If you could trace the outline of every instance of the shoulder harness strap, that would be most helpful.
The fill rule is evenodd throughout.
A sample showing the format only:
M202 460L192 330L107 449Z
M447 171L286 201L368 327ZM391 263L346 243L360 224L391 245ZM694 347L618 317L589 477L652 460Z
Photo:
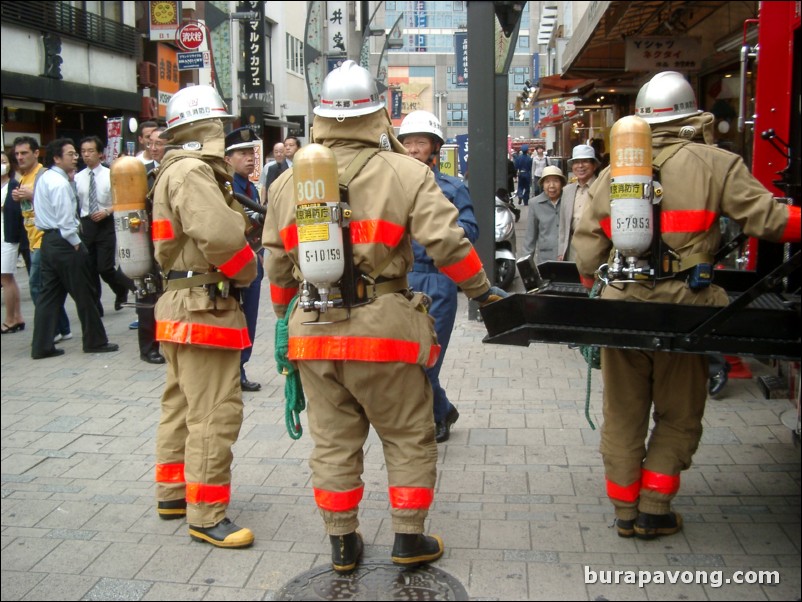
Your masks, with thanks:
M375 155L377 155L382 150L368 148L360 151L349 164L339 179L340 196L342 200L348 201L348 189L351 182L361 171ZM371 279L375 280L390 263L395 254L395 248L385 258L369 275ZM393 287L397 283L393 280Z
M679 260L672 260L670 268L673 273L683 272L699 264L710 264L713 260L713 256L705 253L696 253L687 256ZM653 161L653 171L655 175L655 179L658 179L662 166L682 148L691 142L688 141L680 141L664 147ZM692 246L701 240L705 235L704 231L691 240L686 246Z

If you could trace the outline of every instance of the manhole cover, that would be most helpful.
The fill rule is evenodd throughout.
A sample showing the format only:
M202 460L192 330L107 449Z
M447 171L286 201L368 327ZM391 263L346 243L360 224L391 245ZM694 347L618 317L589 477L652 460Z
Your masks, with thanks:
M413 569L404 569L387 562L363 562L351 575L340 576L328 566L314 568L296 577L277 593L276 600L324 600L357 601L426 600L465 601L469 599L467 591L456 579L443 571L431 566L425 566Z

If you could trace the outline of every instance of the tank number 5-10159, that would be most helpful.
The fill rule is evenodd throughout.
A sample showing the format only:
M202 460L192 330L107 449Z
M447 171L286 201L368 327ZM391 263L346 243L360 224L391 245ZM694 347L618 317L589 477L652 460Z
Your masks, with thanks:
M326 249L316 249L306 250L304 256L306 261L310 263L315 262L329 261L334 260L339 261L341 258L341 249L337 248L328 248Z

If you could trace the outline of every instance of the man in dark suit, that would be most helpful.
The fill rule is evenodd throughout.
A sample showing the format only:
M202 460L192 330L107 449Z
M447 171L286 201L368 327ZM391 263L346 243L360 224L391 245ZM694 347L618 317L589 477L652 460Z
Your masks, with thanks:
M273 148L273 155L275 162L268 167L262 199L264 204L267 204L268 200L267 193L272 183L285 171L289 168L285 154L285 145L281 142L277 142Z

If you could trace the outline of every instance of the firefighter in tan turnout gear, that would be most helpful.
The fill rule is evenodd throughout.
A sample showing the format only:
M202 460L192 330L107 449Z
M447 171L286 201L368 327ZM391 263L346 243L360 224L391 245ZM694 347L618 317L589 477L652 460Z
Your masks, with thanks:
M225 515L230 500L232 448L239 434L243 415L239 365L241 350L250 344L245 318L237 297L238 288L248 285L256 275L256 257L245 238L245 215L230 193L231 177L224 159L224 119L231 119L221 98L211 86L194 86L177 91L168 104L166 138L169 146L153 187L153 235L155 258L165 275L164 290L155 307L156 337L167 360L166 388L162 396L156 455L157 511L162 519L187 517L191 538L225 548L248 547L254 540L252 532L231 522Z
M458 211L442 194L429 167L409 156L394 136L391 122L368 71L348 60L324 79L320 104L314 111L313 144L303 147L294 157L293 166L271 185L263 241L268 253L265 261L276 315L283 317L303 280L301 299L293 307L289 323L289 359L297 363L308 404L308 421L315 445L311 457L314 495L332 544L332 567L344 574L356 568L364 546L358 530L358 508L363 495L363 446L372 425L382 441L388 473L392 525L395 535L391 558L396 565L416 565L438 559L445 549L441 538L422 534L434 493L437 452L434 432L432 391L424 369L436 362L438 347L431 317L426 314L426 297L409 291L406 276L413 263L411 237L422 244L441 271L452 278L469 297L485 303L496 300L477 254L457 223ZM325 246L339 235L319 236L326 224L308 227L307 221L319 213L324 204L337 203L338 170L341 184L347 182L350 225L344 230L345 273L351 265L355 274L343 276L335 286L307 287L328 265L320 265L340 257L340 250ZM349 309L343 301L351 287L356 291L356 300ZM330 161L333 177L322 167ZM326 171L322 178L314 177L315 170Z
M711 145L714 116L698 111L693 89L680 73L672 72L659 73L641 88L636 102L638 117L625 117L613 127L611 166L603 171L591 190L591 203L586 207L573 240L578 270L587 286L593 285L593 274L605 263L607 283L600 296L606 299L716 306L728 303L726 292L713 283L713 257L721 245L720 214L737 222L746 234L776 242L800 241L800 209L781 204L750 174L739 156ZM702 422L707 394L708 359L705 355L603 348L601 352L604 420L601 441L608 496L614 506L618 536L647 539L677 533L682 527L682 517L670 507L680 487L680 472L689 468L702 434ZM638 189L637 178L652 179L652 162L663 193L659 211L639 216L634 207L629 215L627 192ZM646 239L647 252L640 254L624 247L638 247L636 225L656 224L649 239L663 238L657 256ZM639 155L647 157L648 170L617 183L616 173L627 173ZM644 137L643 149L623 144L616 153L616 130L622 124L621 136ZM652 266L660 277L649 278L643 266ZM652 410L655 426L646 442Z

